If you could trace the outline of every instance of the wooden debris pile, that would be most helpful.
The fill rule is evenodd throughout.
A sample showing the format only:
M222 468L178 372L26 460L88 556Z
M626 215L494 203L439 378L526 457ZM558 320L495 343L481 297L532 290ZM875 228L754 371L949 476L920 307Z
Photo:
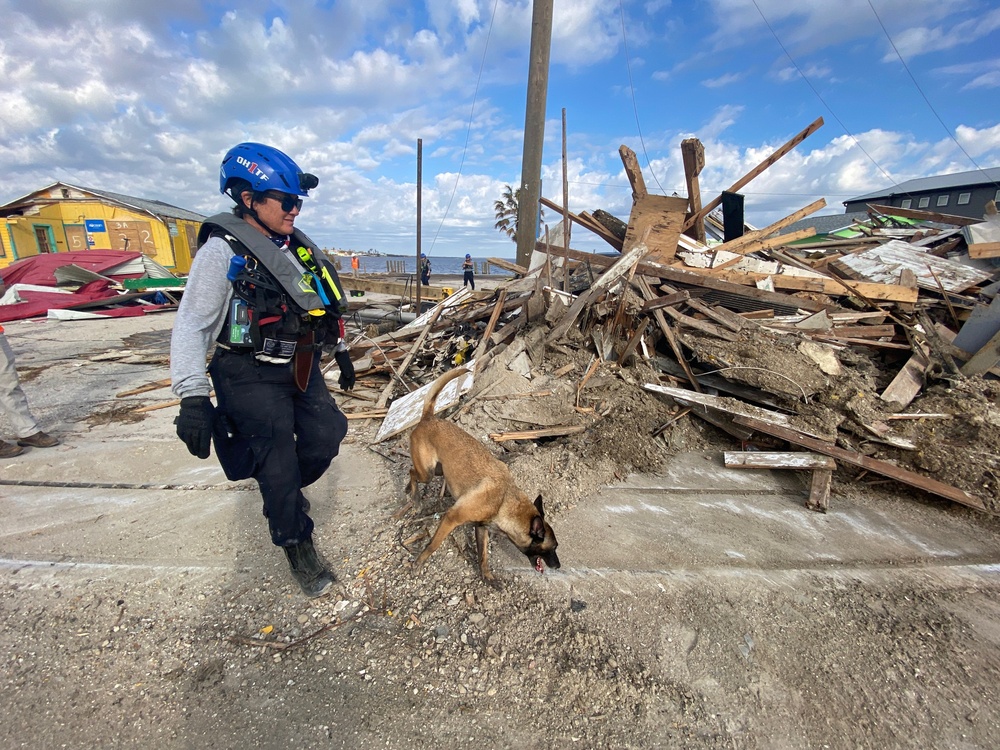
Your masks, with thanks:
M549 351L576 352L589 359L585 380L599 367L631 382L628 370L654 373L641 387L675 405L675 416L646 437L657 440L694 415L767 457L727 452L728 465L814 471L809 507L826 511L834 467L853 467L855 480L871 473L980 510L1000 510L1000 368L1000 275L989 259L1000 255L989 223L927 212L872 206L867 219L818 240L814 229L791 227L824 205L820 200L769 226L709 247L704 223L722 198L703 204L696 179L704 158L693 138L683 145L691 199L649 195L632 151L622 146L622 160L633 187L633 207L627 223L600 211L575 215L548 200L542 203L607 241L617 254L579 253L568 246L539 242L531 269L515 268L520 277L491 292L456 294L410 325L395 332L357 338L351 353L372 400L359 416L382 416L389 403L449 368L475 360L478 365L519 337L534 336ZM730 188L736 192L823 124L817 120ZM539 439L549 433L526 430L518 439ZM526 365L540 369L542 356Z

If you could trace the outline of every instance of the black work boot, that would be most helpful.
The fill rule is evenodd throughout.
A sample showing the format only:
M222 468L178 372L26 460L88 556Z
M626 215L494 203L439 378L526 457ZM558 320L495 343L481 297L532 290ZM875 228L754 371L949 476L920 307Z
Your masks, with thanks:
M313 545L312 538L295 545L283 547L289 562L291 572L305 594L311 598L319 597L329 591L336 579L333 574L320 559Z

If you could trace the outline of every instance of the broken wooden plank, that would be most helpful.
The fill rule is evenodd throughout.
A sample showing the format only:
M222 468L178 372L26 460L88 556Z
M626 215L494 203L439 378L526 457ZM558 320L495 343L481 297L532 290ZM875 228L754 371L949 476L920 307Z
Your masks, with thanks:
M717 246L713 249L745 254L753 250L737 249L768 237L826 206L825 198L821 198L807 206L761 229L748 232L740 237ZM780 245L817 234L813 227L808 234L800 235L797 232L779 236L784 240Z
M489 434L489 438L497 442L502 442L512 440L530 440L549 437L555 437L566 436L580 433L586 430L589 425L567 425L548 428L514 432L494 433Z
M398 370L393 372L393 376L381 394L376 404L378 408L385 407L393 393L397 380L406 387L402 378L406 371L429 334L434 324L444 308L440 305L435 308L431 317L424 327L417 340L412 347Z
M724 455L724 464L728 468L809 470L817 469L836 470L836 461L828 456L804 452L761 452L757 451L739 452L726 451Z
M579 296L549 333L546 341L553 343L563 336L576 321L579 315L591 300L624 275L640 261L649 251L646 245L639 244L616 260L597 280L588 291Z
M806 507L819 512L826 513L829 507L829 499L832 482L833 470L817 470L813 472L809 498L807 500Z
M426 395L432 386L433 382L424 385L417 389L394 400L390 406L387 414L373 442L379 443L413 426L420 420ZM474 381L473 373L476 366L475 362L470 361L466 366L468 373L446 384L435 402L434 412L438 413L456 404L462 394L471 389Z
M672 306L690 300L690 293L687 291L680 291L660 297L656 297L643 303L641 310L645 312Z
M172 382L170 378L167 378L162 380L152 382L134 389L129 390L117 393L114 397L118 398L122 398L147 392L165 387L170 386Z
M748 416L738 416L733 419L739 424L836 459L888 477L892 479L978 510L987 510L982 500L958 488L902 468L893 464L840 448L834 444L806 435L793 429Z
M758 326L735 313L723 307L707 305L696 299L691 299L687 301L687 305L693 309L732 331L737 332L741 331L747 328L758 328Z
M826 513L829 506L829 497L833 472L837 467L834 459L823 455L799 452L755 452L724 452L724 463L727 468L812 470L812 479L809 497L806 502L806 508Z
M745 244L750 244L778 232L826 206L826 198L821 198L795 212L761 229L756 229L728 242L724 242L715 249L726 250L744 255L751 251L735 250L733 248L741 247ZM814 236L817 230L813 228L809 234L798 236L798 232L792 232L781 236L787 242Z
M910 404L923 388L925 374L930 365L929 350L927 346L920 342L916 342L911 356L887 387L879 396L881 400L890 403L894 403L904 407Z
M878 204L867 204L868 208L885 215L950 224L958 226L966 226L981 223L983 219L978 219L935 212L882 205Z
M877 282L837 279L824 276L807 277L728 270L718 271L710 269L699 269L691 267L684 269L698 275L706 274L713 278L739 285L753 286L758 282L769 278L775 289L790 291L807 291L836 296L843 296L851 294L870 300L905 303L915 303L919 297L917 288L905 287L891 281Z
M735 341L739 339L738 334L720 326L685 315L670 307L667 307L662 310L675 321L681 325L698 330L723 340L730 341Z
M621 364L625 364L637 347L646 331L646 323L640 322L624 347L618 355L615 361Z
M579 225L598 235L616 249L621 251L623 239L617 237L598 222L596 226L581 218L581 216L567 211L569 218ZM540 197L539 201L544 206L562 214L564 210L562 206L544 197ZM557 255L561 254L557 251L550 254Z
M734 399L729 399L702 393L695 393L689 390L656 384L646 383L642 387L650 391L667 395L679 402L696 404L726 413L735 417L752 416L757 420L810 435L820 440L831 440L836 438L835 428L829 433L822 435L800 426L793 424L790 417L780 413L771 411Z
M507 291L503 288L499 292L496 304L487 326L475 351L473 359L477 359L485 352L487 343L492 335L504 306Z
M349 276L345 274L342 278L347 291L359 291L390 295L405 298L409 298L414 295L415 289L413 285L409 283L357 276ZM440 301L448 297L449 293L445 288L421 285L421 294L424 299Z
M730 187L726 192L735 193L775 163L824 124L823 118L819 117L803 130L787 142ZM721 204L722 199L721 195L708 203L696 214L685 221L681 231L685 231L694 225L699 219L703 219L714 209Z
M689 365L677 338L660 309L653 309L653 316L668 342L678 363L683 369L689 381L694 389L700 392L701 388ZM635 281L643 297L648 300L655 296L646 279L640 276Z
M839 309L836 305L758 289L711 278L695 273L648 260L642 260L637 267L637 272L649 277L660 278L676 283L701 287L736 296L754 299L762 305L771 305L814 312L824 309L833 310ZM587 262L597 267L606 268L614 263L616 259L593 253L570 250L551 251L553 255L559 255L565 252L569 257ZM545 253L545 245L540 243L535 249Z
M490 257L486 259L490 264L515 275L524 276L529 273L529 269L504 259Z
M590 213L584 211L579 214L579 223L606 241L620 252L622 248L623 239L620 239L612 233L601 223L596 220Z
M1000 242L992 242L988 243L975 243L967 245L970 258L977 259L1000 258Z
M860 338L865 339L892 338L896 332L895 326L891 324L883 325L834 326L828 333L833 336L843 338Z
M343 412L348 420L383 418L388 415L389 409L387 408L378 408L373 410L363 411L358 411L354 412L348 411Z

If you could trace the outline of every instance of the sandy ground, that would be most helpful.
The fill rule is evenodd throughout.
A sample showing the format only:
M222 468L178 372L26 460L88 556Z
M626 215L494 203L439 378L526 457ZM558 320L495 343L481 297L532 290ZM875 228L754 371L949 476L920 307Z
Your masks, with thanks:
M281 553L269 544L254 484L227 482L214 460L197 461L173 435L174 407L136 415L134 408L170 401L167 388L118 399L115 394L167 377L166 350L173 313L93 322L23 321L6 326L29 397L44 426L65 439L57 449L33 450L0 464L0 744L5 747L322 748L500 747L883 748L988 748L1000 737L1000 526L995 518L887 484L862 486L838 472L828 515L805 511L808 478L792 472L736 472L723 469L718 435L697 420L684 420L665 435L662 449L634 459L648 470L630 473L594 433L569 441L493 447L528 492L544 493L563 568L538 575L501 539L492 543L497 589L479 579L470 534L458 533L417 573L408 566L447 503L432 483L417 508L399 517L408 466L404 439L372 445L376 425L355 420L335 467L307 492L313 504L318 543L340 577L335 595L308 602L293 585ZM486 421L510 417L498 401L463 415L461 424L485 442ZM644 402L620 406L638 417L660 407ZM559 385L538 372L530 388Z

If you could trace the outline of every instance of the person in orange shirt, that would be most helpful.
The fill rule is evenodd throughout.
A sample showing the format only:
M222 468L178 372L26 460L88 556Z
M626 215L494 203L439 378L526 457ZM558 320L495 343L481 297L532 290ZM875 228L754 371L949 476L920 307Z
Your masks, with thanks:
M23 447L33 447L44 448L59 445L59 440L41 431L29 408L27 399L21 386L15 365L13 352L0 325L0 409L10 420L18 437L15 444L0 440L0 458L9 458L23 453Z

